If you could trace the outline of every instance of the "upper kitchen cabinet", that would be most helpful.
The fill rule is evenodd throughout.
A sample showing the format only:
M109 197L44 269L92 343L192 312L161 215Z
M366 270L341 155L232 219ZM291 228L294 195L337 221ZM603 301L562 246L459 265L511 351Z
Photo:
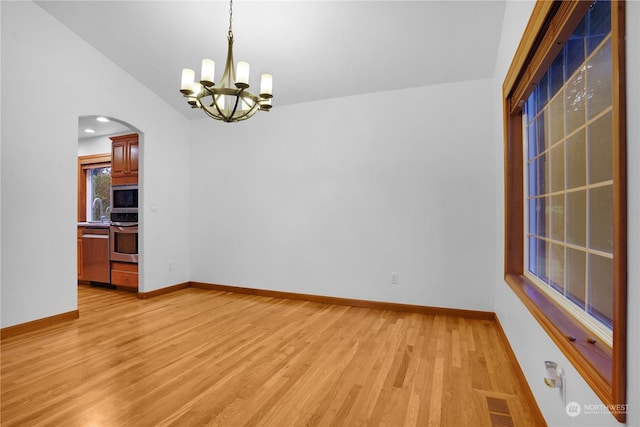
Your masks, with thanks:
M138 134L129 134L126 135L111 137L112 143L112 156L111 171L112 185L138 184Z

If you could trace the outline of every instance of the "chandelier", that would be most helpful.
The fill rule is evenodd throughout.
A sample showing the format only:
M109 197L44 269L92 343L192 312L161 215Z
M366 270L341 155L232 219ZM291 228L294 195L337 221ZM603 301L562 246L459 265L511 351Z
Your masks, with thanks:
M216 85L214 78L215 62L209 59L202 59L200 82L195 82L195 72L191 69L182 69L181 91L191 108L201 108L209 117L226 122L235 122L245 120L253 116L258 110L267 111L271 110L272 86L272 76L268 74L261 74L261 80L260 95L255 95L249 91L249 63L240 61L237 64L237 73L234 64L233 55L232 6L233 0L230 0L229 14L228 47L226 61L221 81Z

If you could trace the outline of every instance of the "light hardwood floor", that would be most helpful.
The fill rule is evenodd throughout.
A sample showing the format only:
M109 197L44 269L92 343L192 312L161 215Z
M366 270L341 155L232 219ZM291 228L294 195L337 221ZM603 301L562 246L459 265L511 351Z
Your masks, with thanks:
M2 340L1 403L1 426L261 426L287 427L292 426L532 426L545 425L537 407L530 405L526 384L520 383L507 346L496 322L492 321L377 310L237 294L189 288L143 301L125 292L79 286L80 319Z

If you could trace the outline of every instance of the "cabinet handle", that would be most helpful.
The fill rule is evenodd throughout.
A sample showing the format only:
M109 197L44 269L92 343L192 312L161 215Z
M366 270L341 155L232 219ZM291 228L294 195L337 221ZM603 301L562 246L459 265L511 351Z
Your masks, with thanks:
M81 237L84 239L109 239L109 235L107 234L85 234Z

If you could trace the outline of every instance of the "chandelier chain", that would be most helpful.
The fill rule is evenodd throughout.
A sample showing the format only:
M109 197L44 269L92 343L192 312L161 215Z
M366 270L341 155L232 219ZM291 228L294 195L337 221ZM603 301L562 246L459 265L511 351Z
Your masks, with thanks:
M232 35L232 14L233 16L232 6L233 0L230 0L229 13L229 26L228 33L231 37Z

